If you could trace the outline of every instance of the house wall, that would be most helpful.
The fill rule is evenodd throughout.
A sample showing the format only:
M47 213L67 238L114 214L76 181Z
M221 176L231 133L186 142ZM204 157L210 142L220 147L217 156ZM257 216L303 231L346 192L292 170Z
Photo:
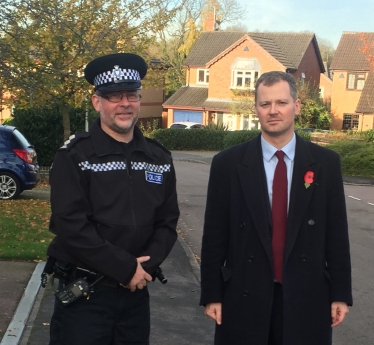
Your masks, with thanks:
M162 104L164 101L164 90L160 87L157 88L152 86L141 90L141 96L142 94L140 113L139 118L148 117L162 117Z
M325 75L326 74L321 73L320 79L320 83L321 95L323 99L328 100L326 99L331 99L332 91L332 80Z
M356 90L346 90L347 76L348 72L344 71L334 70L332 90L331 106L332 118L331 129L336 130L341 130L343 125L344 113L349 114L354 114L361 95L362 91ZM359 128L362 129L362 124L363 123L359 123ZM360 122L362 121L362 116L360 116Z
M10 109L7 107L3 105L1 106L0 107L0 123L1 125L4 121L6 119L11 117L11 109Z
M297 79L301 79L303 72L305 75L305 81L306 81L318 88L320 83L321 70L319 65L318 60L314 46L311 41L303 57L297 70L293 75Z
M211 66L209 70L210 75L209 78L209 83L208 98L232 99L233 95L230 89L231 83L231 73L232 75L231 66L237 58L256 58L261 66L261 70L260 73L264 73L273 70L281 70L285 71L285 67L282 65L272 57L253 41L249 39L244 41L226 55L221 58L213 64ZM248 47L248 51L243 51L246 46Z

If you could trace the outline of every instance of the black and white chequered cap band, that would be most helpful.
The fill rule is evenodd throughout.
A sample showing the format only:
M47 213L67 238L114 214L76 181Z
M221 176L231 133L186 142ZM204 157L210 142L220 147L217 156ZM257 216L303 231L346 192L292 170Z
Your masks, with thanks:
M111 71L104 72L100 74L95 77L94 82L95 87L110 83L131 82L140 82L140 76L138 71L131 69L122 69L118 67L120 66L114 66L114 69Z

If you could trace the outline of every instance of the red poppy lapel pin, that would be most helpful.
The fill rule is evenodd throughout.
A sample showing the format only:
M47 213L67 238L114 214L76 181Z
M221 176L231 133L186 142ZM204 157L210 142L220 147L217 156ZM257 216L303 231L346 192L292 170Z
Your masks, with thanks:
M304 184L306 189L308 189L310 186L314 181L314 172L312 171L307 171L304 177Z

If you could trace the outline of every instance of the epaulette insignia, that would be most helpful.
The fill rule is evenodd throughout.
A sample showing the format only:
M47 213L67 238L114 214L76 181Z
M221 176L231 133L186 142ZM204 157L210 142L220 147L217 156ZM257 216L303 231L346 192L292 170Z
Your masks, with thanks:
M73 135L70 136L69 139L64 142L64 145L59 149L65 149L69 150L72 146L81 139L84 138L89 137L90 134L87 132L80 132L82 133L77 133Z

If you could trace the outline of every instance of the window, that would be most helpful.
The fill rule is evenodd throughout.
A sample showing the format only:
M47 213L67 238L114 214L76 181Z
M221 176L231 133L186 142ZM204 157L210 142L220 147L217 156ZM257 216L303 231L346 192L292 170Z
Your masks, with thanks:
M208 84L209 82L209 70L207 69L198 69L197 74L198 72L198 80L197 78L198 83Z
M347 84L347 89L352 90L363 90L365 82L365 73L348 73Z
M235 60L235 61L231 67L232 73L231 84L231 88L240 89L255 89L255 84L257 80L260 75L261 68L257 60L258 59L246 59L240 58Z
M357 129L359 124L359 115L353 114L344 114L343 125L343 129Z

